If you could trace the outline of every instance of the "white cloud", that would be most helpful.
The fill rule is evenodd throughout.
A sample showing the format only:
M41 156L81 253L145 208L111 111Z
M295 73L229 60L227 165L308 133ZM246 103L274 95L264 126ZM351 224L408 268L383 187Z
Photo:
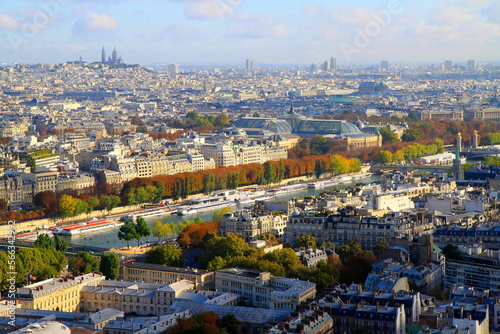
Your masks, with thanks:
M456 26L462 23L467 22L471 22L476 21L479 19L477 14L474 11L467 8L452 6L440 6L437 10L437 12L432 21L433 22L440 25L452 25Z
M96 29L114 29L118 26L114 19L107 15L102 13L89 13L86 19L86 23L89 28Z
M187 18L192 19L218 20L228 16L234 15L235 9L238 6L233 5L229 2L214 0L202 0L196 1L188 1L191 2L184 7L184 13Z
M15 18L7 14L0 14L0 29L13 30L17 30L21 28L21 22Z
M109 30L115 30L118 26L115 20L109 16L103 13L90 12L83 17L77 20L74 25L73 30L74 34L86 34L91 33L96 31Z

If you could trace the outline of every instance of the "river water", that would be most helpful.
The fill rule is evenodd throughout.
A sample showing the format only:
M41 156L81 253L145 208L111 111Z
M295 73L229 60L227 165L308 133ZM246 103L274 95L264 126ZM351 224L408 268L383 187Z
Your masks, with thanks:
M125 240L119 240L117 236L119 227L118 227L72 236L63 236L71 245L89 247L112 248L121 248L126 246ZM318 189L311 188L307 188L303 190L287 193L276 196L272 201L280 202L299 197L318 195L324 190L330 190L336 188L344 188L348 186L352 186L358 183L371 183L380 180L380 176L370 176L372 177L334 185ZM167 222L173 222L177 223L186 220L194 220L197 216L206 221L212 220L213 214L212 210L195 214L181 216L174 214L175 215L158 216L147 218L146 221L151 228L156 221ZM152 241L156 239L152 236L142 239L142 242ZM133 240L129 242L131 246L137 246L137 241ZM232 209L235 211L243 208L243 206L236 206Z

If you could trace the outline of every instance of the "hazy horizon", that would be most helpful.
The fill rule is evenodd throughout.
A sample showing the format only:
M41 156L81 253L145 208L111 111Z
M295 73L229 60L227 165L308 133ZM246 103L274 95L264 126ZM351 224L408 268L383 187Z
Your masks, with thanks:
M425 0L418 3L408 3L398 0L381 1L375 0L361 0L352 5L348 0L316 1L207 0L19 0L0 3L0 63L58 63L81 59L88 62L100 61L102 46L110 56L114 46L127 64L166 64L173 63L199 65L233 64L242 67L246 58L254 59L256 64L296 66L322 62L335 56L338 64L379 64L382 59L394 63L440 63L450 59L454 64L473 59L479 62L497 62L500 49L500 0Z

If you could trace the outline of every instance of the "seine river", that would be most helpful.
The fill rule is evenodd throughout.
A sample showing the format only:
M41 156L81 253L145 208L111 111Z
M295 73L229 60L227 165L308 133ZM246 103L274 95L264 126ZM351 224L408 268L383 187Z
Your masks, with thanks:
M126 246L126 242L117 238L118 228L109 229L86 233L81 235L69 236L64 237L71 245L75 245L89 247L114 248L118 247L120 248ZM354 185L358 183L371 183L379 180L380 176L373 176L368 178L344 183L340 185L335 185L319 189L309 188L299 191L292 192L276 196L272 201L285 201L294 198L320 194L324 190L339 188L343 188ZM212 220L213 212L208 211L200 213L183 216L175 215L177 214L171 215L151 217L146 219L147 223L152 227L155 221L169 222L180 222L184 220L193 220L197 217L201 217L205 221ZM152 236L142 239L143 242L152 241L156 239ZM137 241L133 240L129 242L131 246L137 246ZM242 208L242 206L234 206L233 211L238 210Z

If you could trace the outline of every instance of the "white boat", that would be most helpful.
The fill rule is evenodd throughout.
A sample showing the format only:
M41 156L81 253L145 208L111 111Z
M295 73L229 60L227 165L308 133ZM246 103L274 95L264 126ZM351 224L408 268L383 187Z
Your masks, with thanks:
M239 204L245 204L252 203L259 200L262 201L262 200L266 200L274 198L276 195L277 194L263 192L264 193L256 195L254 194L248 196L241 199L235 201Z
M175 213L175 211L169 208L165 207L150 209L145 210L136 212L132 214L128 215L122 217L121 220L130 220L134 221L138 218L136 217L141 217L146 218L156 216L161 216Z
M308 185L304 183L299 183L301 184L297 184L279 187L268 190L268 194L269 193L277 195L286 193L290 192L299 191L307 188L309 186Z
M198 212L196 209L189 207L185 207L187 208L180 209L176 212L180 215L185 215L194 214Z
M226 190L215 192L213 195L200 197L195 199L188 200L185 206L179 208L176 214L183 215L190 214L205 211L209 211L218 209L230 206L233 206L237 204L235 200L240 197L240 191L234 190Z
M67 225L55 228L52 232L53 234L66 235L73 235L91 232L98 230L110 228L120 226L124 224L123 222L115 221L108 221L101 219L95 219L88 222Z
M357 180L367 178L372 176L374 174L370 173L362 173L364 174L359 174L353 175L353 180Z
M309 189L310 188L314 188L316 189L321 188L339 183L341 182L340 179L336 178L328 180L320 181L308 184Z

